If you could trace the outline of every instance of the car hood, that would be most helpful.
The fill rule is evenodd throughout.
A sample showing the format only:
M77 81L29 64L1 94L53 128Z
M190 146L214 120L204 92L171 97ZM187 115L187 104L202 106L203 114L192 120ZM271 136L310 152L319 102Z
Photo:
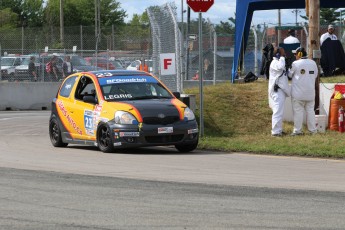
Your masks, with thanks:
M136 108L139 112L142 118L144 123L167 124L169 124L180 120L180 113L178 108L176 104L176 106L172 103L174 99L151 99L147 100L142 100L124 101L122 102L128 104Z
M14 69L20 70L24 69L28 69L28 65L20 65L18 66Z

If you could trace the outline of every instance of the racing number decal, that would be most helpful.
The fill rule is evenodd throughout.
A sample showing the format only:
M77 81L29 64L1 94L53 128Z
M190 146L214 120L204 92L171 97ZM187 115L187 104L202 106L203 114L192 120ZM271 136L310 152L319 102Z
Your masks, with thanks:
M93 125L93 121L92 117L86 116L85 117L85 128L88 129L92 129Z
M85 130L87 135L93 135L94 133L94 129L93 129L94 127L93 112L89 110L85 110L84 113L84 124Z

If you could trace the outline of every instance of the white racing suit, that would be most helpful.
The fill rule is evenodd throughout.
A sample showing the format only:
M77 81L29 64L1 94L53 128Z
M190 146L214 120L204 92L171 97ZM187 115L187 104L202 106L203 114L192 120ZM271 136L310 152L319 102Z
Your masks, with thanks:
M307 127L310 133L317 133L315 118L315 113L314 109L315 103L315 81L317 77L318 73L318 69L314 60L303 58L293 62L290 70L289 71L289 76L292 77L291 92L293 113L294 119L294 128L293 132L297 134L302 133L303 119L305 110L307 117Z
M269 84L268 88L269 102L270 107L273 113L272 116L272 127L271 134L274 135L278 134L282 134L283 129L283 125L284 105L286 97L290 97L290 87L288 83L288 78L285 73L285 57L278 58L274 57L270 65L269 76ZM274 90L276 84L279 89Z

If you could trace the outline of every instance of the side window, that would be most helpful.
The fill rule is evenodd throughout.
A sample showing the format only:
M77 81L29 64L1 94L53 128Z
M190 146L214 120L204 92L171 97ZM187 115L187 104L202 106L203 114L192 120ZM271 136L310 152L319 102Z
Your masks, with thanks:
M72 77L66 80L62 86L60 91L59 95L63 97L69 97L72 89L76 81L76 76L75 76L73 77Z
M16 66L20 65L21 61L20 63L20 58L16 58L15 61L14 65Z
M97 97L94 83L91 78L86 76L82 76L79 81L77 86L75 94L75 98L79 100L83 100L83 97L86 96L94 96L96 99Z

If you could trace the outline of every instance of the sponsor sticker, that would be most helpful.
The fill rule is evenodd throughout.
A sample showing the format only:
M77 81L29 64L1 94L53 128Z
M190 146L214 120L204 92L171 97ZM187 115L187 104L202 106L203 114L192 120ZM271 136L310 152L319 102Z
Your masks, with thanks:
M173 133L173 127L162 127L158 128L158 134L160 134Z
M149 76L114 76L110 77L100 78L98 79L101 86L102 85L117 84L122 83L145 83L149 82L151 83L155 83L159 82L154 78Z
M120 132L120 137L139 137L139 132Z
M133 97L131 94L116 94L112 95L105 95L104 98L105 100L120 99L129 99Z

